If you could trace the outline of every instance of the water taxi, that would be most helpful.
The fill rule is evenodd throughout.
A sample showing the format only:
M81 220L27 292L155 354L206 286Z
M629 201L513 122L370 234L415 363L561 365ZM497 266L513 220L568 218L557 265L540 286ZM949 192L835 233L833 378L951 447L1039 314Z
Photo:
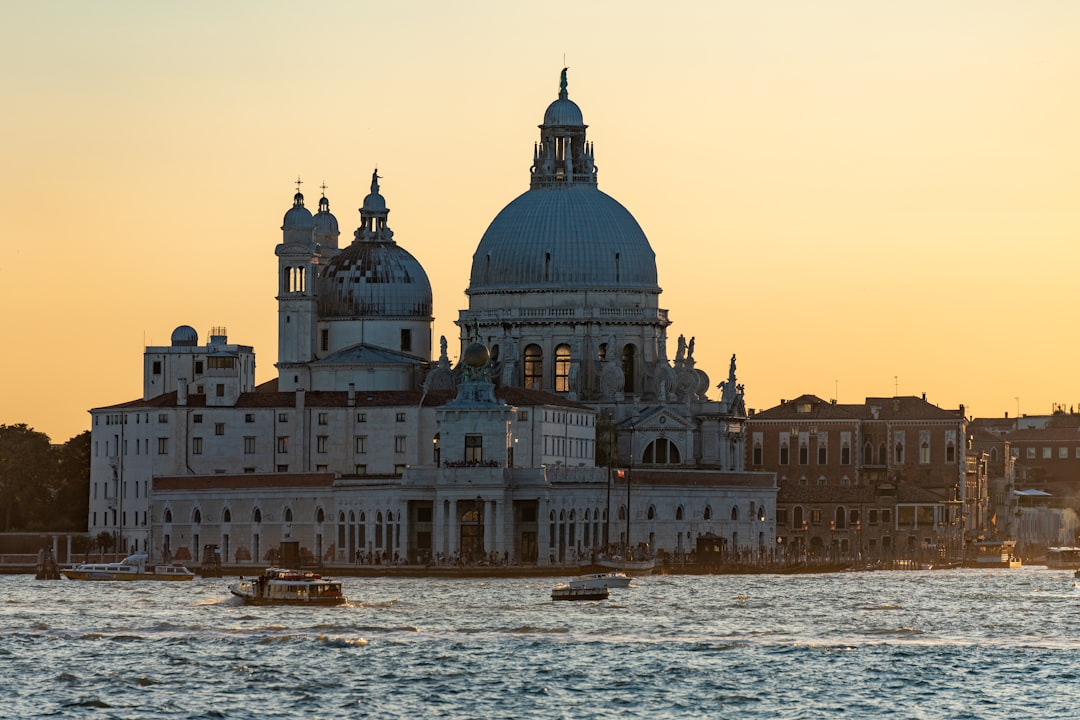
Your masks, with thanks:
M147 580L170 581L188 581L194 579L195 573L181 563L147 566L148 556L140 553L128 556L119 562L107 563L83 563L61 570L62 574L70 580L101 581L126 581Z
M309 605L330 606L346 604L349 600L342 592L342 583L325 577L317 573L278 568L268 568L261 576L246 580L242 577L236 582L229 586L230 593L249 605Z

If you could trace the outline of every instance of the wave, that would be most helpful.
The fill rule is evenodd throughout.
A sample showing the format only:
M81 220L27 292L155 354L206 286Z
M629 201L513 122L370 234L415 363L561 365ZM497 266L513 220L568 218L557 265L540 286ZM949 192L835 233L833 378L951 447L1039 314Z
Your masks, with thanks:
M321 634L316 638L320 643L330 647L337 647L341 648L348 647L365 647L369 644L367 640L361 637L351 638L339 636L332 636Z

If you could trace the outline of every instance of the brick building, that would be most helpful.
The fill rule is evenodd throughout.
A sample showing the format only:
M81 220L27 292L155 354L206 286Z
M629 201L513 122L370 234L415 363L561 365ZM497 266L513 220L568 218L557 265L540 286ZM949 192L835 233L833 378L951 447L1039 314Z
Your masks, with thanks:
M777 543L786 562L836 562L893 560L897 558L960 559L964 542L984 534L988 518L986 463L968 456L964 408L943 409L917 397L867 398L863 404L840 404L811 395L805 395L752 415L747 422L747 470L775 471L779 488L777 500Z

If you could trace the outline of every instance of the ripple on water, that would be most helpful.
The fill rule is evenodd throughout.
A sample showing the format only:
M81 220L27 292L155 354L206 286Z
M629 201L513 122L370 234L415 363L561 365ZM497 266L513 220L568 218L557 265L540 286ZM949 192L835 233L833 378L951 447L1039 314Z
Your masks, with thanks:
M641 579L606 603L564 606L550 602L549 583L532 580L346 579L346 593L364 601L344 608L253 609L222 600L221 584L194 580L189 587L147 590L131 603L129 587L71 583L62 598L45 586L0 577L0 595L10 598L0 619L0 659L18 658L7 681L5 712L14 717L145 717L150 707L159 715L193 718L235 717L237 708L258 707L260 717L474 717L675 718L688 717L793 718L841 717L858 718L1074 718L1071 698L1080 675L1080 641L1073 630L1080 596L1069 579L1038 571L985 574L943 571L936 573L857 573L801 577L677 576ZM1005 678L1023 677L1039 694L1021 692Z

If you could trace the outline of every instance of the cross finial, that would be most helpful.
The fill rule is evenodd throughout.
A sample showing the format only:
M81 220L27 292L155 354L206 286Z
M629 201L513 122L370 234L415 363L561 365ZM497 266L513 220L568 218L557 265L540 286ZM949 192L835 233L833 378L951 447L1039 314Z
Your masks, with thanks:
M322 186L321 184L320 188L322 192L322 196L325 197L325 191L327 188L327 184L326 186L325 181L323 181Z
M297 187L297 191L299 194L300 190L300 185L301 185L303 181L301 180L299 174L296 183Z

